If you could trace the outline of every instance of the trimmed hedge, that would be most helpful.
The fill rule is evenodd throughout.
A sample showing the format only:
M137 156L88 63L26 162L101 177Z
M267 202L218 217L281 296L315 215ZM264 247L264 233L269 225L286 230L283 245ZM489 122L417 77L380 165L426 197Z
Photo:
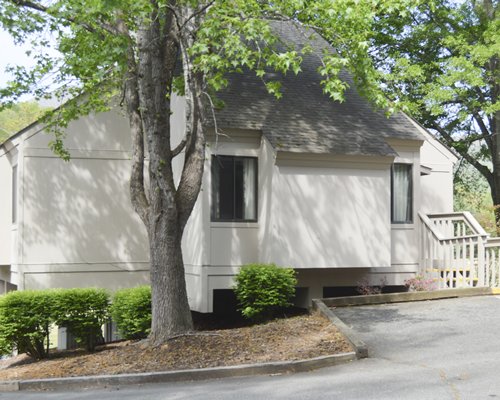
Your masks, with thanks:
M102 338L101 326L105 323L108 317L109 296L104 289L88 289L66 289L35 291L14 291L0 297L0 354L11 354L16 348L19 353L26 353L37 360L48 356L48 338L51 328L54 324L66 327L75 337L78 343L91 352Z
M89 351L94 351L96 346L104 342L101 327L109 319L109 306L110 300L108 292L104 289L90 288L76 289L60 289L53 292L54 309L53 316L56 325L66 327L74 336L77 343Z
M235 278L236 284L233 289L236 295L240 307L239 309L244 317L252 319L263 319L272 317L278 310L292 305L291 301L295 294L295 287L297 283L296 272L291 268L287 268L279 267L274 264L250 264L242 267L240 271Z
M14 291L0 297L0 354L10 354L15 348L20 353L26 353L31 357L37 359L46 358L48 351L45 347L53 320L52 316L53 308L52 293L49 291L24 291L20 292Z
M126 339L140 339L148 336L151 329L151 290L150 286L142 286L134 288L118 290L114 295L110 311L112 318L117 325L118 330L122 337Z

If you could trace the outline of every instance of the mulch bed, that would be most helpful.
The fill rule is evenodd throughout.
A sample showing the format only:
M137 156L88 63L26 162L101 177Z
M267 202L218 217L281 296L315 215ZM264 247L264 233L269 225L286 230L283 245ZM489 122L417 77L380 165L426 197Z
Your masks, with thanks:
M174 370L236 365L276 361L297 360L352 351L349 344L330 322L317 315L300 315L287 318L277 319L264 324L227 329L204 330L170 340L167 344L159 347L151 347L144 341L125 341L109 344L99 347L97 352L90 354L79 350L52 352L49 359L35 362L24 354L7 360L0 361L0 380L16 380L109 374L131 373Z

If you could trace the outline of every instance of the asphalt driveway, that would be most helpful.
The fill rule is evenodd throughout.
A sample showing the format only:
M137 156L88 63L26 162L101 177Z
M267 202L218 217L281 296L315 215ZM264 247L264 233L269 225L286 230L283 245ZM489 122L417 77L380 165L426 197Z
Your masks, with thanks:
M312 372L292 375L237 378L200 382L189 382L114 388L79 392L33 393L0 393L0 399L201 399L205 400L226 399L416 399L489 399L500 398L500 297L480 297L335 309L336 314L357 331L361 339L367 343L371 358Z
M452 396L440 397L436 395L434 398L475 399L500 398L500 297L487 296L481 297L394 304L390 305L339 308L334 311L345 323L351 326L359 333L359 336L368 346L371 359L388 361L394 366L394 373L398 367L402 369L411 368L407 377L409 389L413 387L413 383L422 374L429 373L433 376L428 385L440 378L443 387L448 387L448 391Z

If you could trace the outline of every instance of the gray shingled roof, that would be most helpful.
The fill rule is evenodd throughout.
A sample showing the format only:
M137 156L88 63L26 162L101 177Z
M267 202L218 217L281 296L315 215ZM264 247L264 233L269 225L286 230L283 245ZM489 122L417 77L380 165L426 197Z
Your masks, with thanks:
M276 150L294 152L344 154L349 155L391 155L396 154L383 138L423 140L421 135L404 114L396 114L388 119L382 111L374 111L367 101L356 92L349 76L344 73L341 77L350 83L343 103L335 102L323 94L320 84L321 77L317 72L320 62L321 50L326 47L332 50L327 42L315 34L314 42L308 42L314 47L314 53L303 57L302 72L297 75L290 73L281 78L283 98L279 100L268 94L261 80L255 77L254 73L234 74L229 76L229 87L217 95L224 102L226 106L217 112L217 123L220 128L255 129L261 131ZM273 23L273 28L283 41L300 48L308 39L309 33L305 34L292 23Z

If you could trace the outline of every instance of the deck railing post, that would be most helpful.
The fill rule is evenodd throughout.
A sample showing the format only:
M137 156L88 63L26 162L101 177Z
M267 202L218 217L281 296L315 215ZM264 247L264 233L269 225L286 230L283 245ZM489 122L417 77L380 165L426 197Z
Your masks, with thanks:
M481 286L480 287L485 285L485 247L487 239L487 238L482 236L478 236L477 244L478 248L478 286Z

